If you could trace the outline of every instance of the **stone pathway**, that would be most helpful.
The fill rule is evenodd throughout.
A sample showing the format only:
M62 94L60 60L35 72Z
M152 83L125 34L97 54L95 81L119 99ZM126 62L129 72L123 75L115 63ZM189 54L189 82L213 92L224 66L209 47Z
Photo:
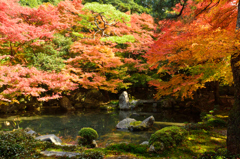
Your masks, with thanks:
M43 151L39 153L43 154L42 155L50 157L51 156L64 157L62 156L66 157L64 156L69 157L77 157L75 156L80 155L80 153L70 152L64 152L50 151Z

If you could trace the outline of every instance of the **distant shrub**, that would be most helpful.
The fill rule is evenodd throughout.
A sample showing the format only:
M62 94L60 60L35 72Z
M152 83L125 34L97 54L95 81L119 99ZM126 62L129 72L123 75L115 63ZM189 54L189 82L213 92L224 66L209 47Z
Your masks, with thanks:
M187 135L187 131L183 128L175 126L169 126L171 127L166 127L162 129L157 131L153 134L151 136L149 141L149 145L151 145L155 143L156 142L162 142L166 148L174 147L181 143L185 139Z

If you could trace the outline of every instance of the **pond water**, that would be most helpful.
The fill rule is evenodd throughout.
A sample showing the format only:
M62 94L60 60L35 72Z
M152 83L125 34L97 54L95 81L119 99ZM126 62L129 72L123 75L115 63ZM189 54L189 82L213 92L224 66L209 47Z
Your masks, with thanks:
M149 140L151 134L167 125L176 124L186 122L195 122L199 121L199 115L191 114L180 113L179 111L169 110L162 110L162 112L157 113L149 112L127 111L118 111L90 110L80 110L72 112L66 112L58 110L50 109L52 110L47 110L36 113L22 113L25 115L0 115L0 129L6 131L18 128L18 127L23 128L29 127L38 133L42 135L47 134L54 134L60 137L65 142L70 143L77 140L76 138L80 129L84 127L91 127L95 129L98 133L99 137L97 141L100 146L112 143L125 142L138 144L144 141ZM152 115L153 115L156 121L157 121L152 128L147 131L134 132L130 132L127 130L118 130L114 127L118 124L117 123L127 117L135 118L137 120L143 120Z

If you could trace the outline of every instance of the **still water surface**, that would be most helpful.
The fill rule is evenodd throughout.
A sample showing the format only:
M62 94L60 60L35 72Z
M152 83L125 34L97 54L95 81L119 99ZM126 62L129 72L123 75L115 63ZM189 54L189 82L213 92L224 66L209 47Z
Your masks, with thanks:
M26 113L23 115L4 115L0 116L0 130L11 130L18 127L23 128L29 127L38 133L42 135L47 134L54 134L62 138L63 141L68 142L75 141L79 130L84 127L91 127L95 129L98 133L99 137L97 141L100 145L105 145L110 143L123 142L134 143L138 144L144 141L149 140L151 134L158 130L162 128L167 125L159 124L155 124L152 128L147 131L135 132L130 132L127 130L116 130L115 125L116 127L117 123L127 117L135 118L137 120L143 120L149 116L153 115L156 121L167 122L165 123L172 122L180 123L187 122L195 122L199 121L199 117L194 114L187 114L172 110L164 110L159 113L148 112L124 111L116 111L90 110L80 110L72 112L65 112L57 109L55 110L48 110L39 112L34 114L32 113L30 114Z

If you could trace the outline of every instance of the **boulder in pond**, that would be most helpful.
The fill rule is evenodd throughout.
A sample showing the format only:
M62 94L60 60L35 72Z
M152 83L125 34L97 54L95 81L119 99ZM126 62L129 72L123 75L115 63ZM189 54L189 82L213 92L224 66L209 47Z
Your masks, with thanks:
M153 126L155 120L153 116L151 116L149 117L143 121L141 122L142 121L137 121L131 122L128 128L130 131L135 131L146 130Z
M136 120L132 118L127 118L119 122L116 126L117 129L129 129L127 128L131 125L129 124L136 121Z
M56 145L61 145L62 142L60 138L59 139L56 135L52 134L48 134L50 135L45 135L39 136L35 138L36 140L47 141L54 143Z
M132 109L130 107L128 93L125 91L123 91L121 95L119 97L119 108L125 110L127 110Z

